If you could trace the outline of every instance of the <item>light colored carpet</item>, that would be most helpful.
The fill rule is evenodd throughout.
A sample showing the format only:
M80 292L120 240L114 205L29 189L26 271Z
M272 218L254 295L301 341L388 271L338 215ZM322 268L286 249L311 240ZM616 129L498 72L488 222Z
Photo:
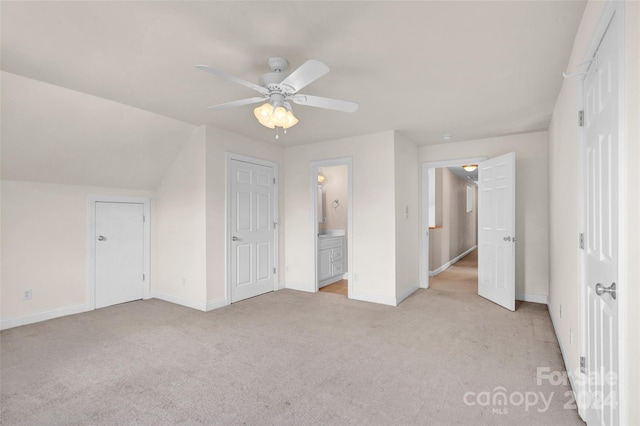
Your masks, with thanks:
M545 305L525 303L513 314L467 291L439 286L434 279L434 288L418 291L396 308L354 301L324 293L313 294L283 290L205 313L157 300L138 301L1 332L1 424L287 424L365 424L369 425L430 424L582 424L575 410L565 409L567 386L536 385L536 367L565 370ZM517 397L506 406L478 405L478 395L502 386L508 395L531 392L553 395L548 411L541 402L527 410Z

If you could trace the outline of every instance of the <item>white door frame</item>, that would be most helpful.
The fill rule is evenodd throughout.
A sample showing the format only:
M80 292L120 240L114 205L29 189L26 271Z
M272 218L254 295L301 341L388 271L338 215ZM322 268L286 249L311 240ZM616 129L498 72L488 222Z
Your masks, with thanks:
M86 308L86 310L95 310L95 290L96 240L95 236L96 230L96 202L121 203L143 204L144 214L145 219L143 227L144 238L143 247L143 269L144 277L143 298L146 299L150 298L150 198L145 198L122 196L116 196L90 195L88 198L88 206L87 210L88 216L87 247Z
M226 176L225 189L226 194L225 201L225 246L224 250L225 262L225 305L231 305L231 248L231 236L232 232L231 227L231 161L235 160L244 162L273 168L275 181L274 188L273 217L275 222L274 231L274 237L273 264L276 269L276 273L274 279L274 291L279 290L280 275L278 234L280 222L279 215L279 194L278 189L279 185L278 164L273 162L230 152L225 153L226 160L225 164L226 168L225 178Z
M421 178L422 190L422 209L421 220L422 224L421 231L420 274L420 288L429 288L429 197L429 185L428 170L432 168L438 168L462 166L466 164L476 164L490 158L483 155L483 157L477 157L458 159L454 159L431 162L426 162L422 163L422 174Z
M353 203L353 161L352 157L346 157L342 158L314 161L310 165L310 189L311 223L309 228L313 236L311 239L313 245L311 251L312 278L310 282L313 283L312 292L318 292L318 261L317 257L319 223L317 215L318 209L317 201L318 173L319 168L343 165L347 165L348 171L348 199L347 222L347 269L348 291L348 297L353 296L353 282L352 278L353 274Z
M625 52L625 11L624 2L608 1L603 11L596 28L592 35L589 46L581 62L589 61L594 55L607 29L612 18L616 16L618 28L617 36L618 60L618 136L618 157L617 161L618 179L618 281L617 289L618 305L618 383L619 421L621 425L627 424L629 402L626 390L627 352L627 310L626 305L628 299L625 252L627 240L625 229L628 215L626 205L626 169L624 160L626 151L625 124L624 58ZM578 247L579 265L579 284L578 294L580 318L579 322L580 356L587 354L586 293L585 252ZM586 144L583 127L578 130L578 217L579 233L584 233L586 228L585 218L586 202L584 195L586 189L583 151ZM578 81L578 111L584 110L583 88L585 80L581 77ZM577 389L573 390L578 396L586 394L585 380L577 380ZM586 408L581 403L581 398L576 398L579 414L584 418Z

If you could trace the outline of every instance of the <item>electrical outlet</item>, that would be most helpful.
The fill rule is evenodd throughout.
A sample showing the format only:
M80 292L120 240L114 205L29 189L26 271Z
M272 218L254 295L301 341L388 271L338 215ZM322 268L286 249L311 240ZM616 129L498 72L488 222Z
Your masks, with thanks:
M560 303L559 308L559 317L562 318L562 306Z
M183 287L186 286L186 279L184 276L182 279L182 285Z
M569 332L569 342L571 346L572 343L572 329L570 329Z
M23 293L23 300L31 300L32 298L32 290L30 289L25 289Z

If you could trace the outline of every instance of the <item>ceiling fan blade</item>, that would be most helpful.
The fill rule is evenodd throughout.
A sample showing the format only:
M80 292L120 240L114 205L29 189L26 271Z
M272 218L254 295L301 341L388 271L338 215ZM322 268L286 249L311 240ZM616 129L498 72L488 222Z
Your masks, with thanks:
M355 112L358 108L358 104L354 102L316 96L299 94L301 95L296 95L290 98L293 102L299 105L303 105L324 108L344 112Z
M245 86L268 96L269 90L263 87L232 75L208 66L204 65L196 65L195 67L200 70L225 78L229 80Z
M268 98L264 97L254 97L230 102L213 106L208 107L208 109L213 110L221 110L240 106L264 102L268 101Z
M312 59L308 60L281 82L281 86L285 91L293 93L297 92L325 74L329 71L329 67L318 60Z

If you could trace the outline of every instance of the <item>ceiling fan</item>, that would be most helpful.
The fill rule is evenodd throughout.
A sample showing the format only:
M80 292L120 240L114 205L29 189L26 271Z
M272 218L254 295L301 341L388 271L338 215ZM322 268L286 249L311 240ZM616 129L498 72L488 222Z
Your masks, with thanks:
M267 60L272 72L264 74L259 78L258 85L206 65L196 65L196 68L227 79L259 92L259 96L207 107L211 110L220 110L247 105L266 102L262 105L254 109L254 114L260 123L264 126L272 129L278 127L286 129L295 125L299 121L292 113L290 101L296 104L316 107L345 112L355 112L358 108L358 104L353 102L297 93L302 89L328 72L328 66L317 60L312 59L308 60L294 71L287 75L283 71L288 68L289 63L285 58L273 57Z

